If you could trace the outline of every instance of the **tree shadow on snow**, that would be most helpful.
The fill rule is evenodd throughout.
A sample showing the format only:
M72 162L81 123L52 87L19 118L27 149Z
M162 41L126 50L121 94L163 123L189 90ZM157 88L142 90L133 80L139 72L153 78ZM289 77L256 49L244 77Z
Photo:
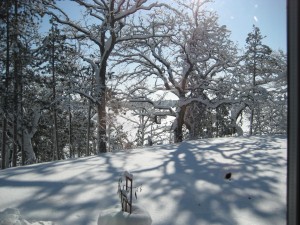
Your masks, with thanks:
M89 157L73 160L59 161L5 170L0 173L0 212L6 208L18 208L25 219L30 220L47 220L56 222L56 224L61 225L75 224L96 225L100 209L107 208L117 203L116 195L117 191L118 174L123 170L114 167L110 161L114 159L113 154L101 154L103 155Z
M167 215L165 219L154 218L154 225L197 224L221 224L225 225L258 224L285 224L286 206L285 194L279 188L286 185L286 159L280 151L287 151L283 148L279 151L277 141L286 137L256 137L248 140L236 138L220 139L216 144L209 139L205 140L183 142L174 149L174 145L166 146L165 151L170 151L161 158L161 163L154 166L134 171L140 177L147 177L142 181L150 190L143 195L144 204L152 201L152 210L161 213L165 210ZM225 175L232 172L231 180L225 179Z
M46 220L56 221L58 225L76 224L81 225L95 225L100 211L111 207L119 203L117 192L118 179L124 170L130 170L134 176L134 186L142 185L142 192L137 194L137 202L148 210L153 220L153 225L208 225L218 224L227 225L260 224L255 221L263 221L267 224L284 224L286 209L285 193L280 193L280 186L286 183L286 159L279 148L280 142L287 137L256 137L251 139L243 138L222 138L215 141L209 139L190 141L177 144L134 150L129 153L108 153L80 159L54 162L5 170L0 173L0 211L9 207L17 207L25 219ZM227 172L232 172L232 180L228 180L223 177ZM250 216L254 217L253 221L249 221Z

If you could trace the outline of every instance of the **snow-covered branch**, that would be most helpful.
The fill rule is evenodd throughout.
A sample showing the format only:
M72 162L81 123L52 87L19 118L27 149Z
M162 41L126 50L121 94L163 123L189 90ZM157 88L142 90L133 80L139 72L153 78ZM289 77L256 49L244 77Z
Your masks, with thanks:
M73 22L67 17L66 19L63 19L56 15L55 13L48 11L47 14L48 14L56 19L56 21L64 25L66 25L73 28L77 31L81 33L81 35L76 37L76 38L80 38L80 39L84 38L88 38L92 41L99 46L101 46L101 42L95 37L86 29L81 26L80 26ZM57 8L58 10L58 7L54 7ZM61 11L60 9L59 11Z
M241 103L244 101L241 99L227 99L213 100L205 99L201 96L194 98L189 98L185 100L180 101L179 103L179 107L185 106L190 104L193 102L198 102L203 104L208 108L214 109L224 104L232 104Z
M142 103L147 103L151 104L154 108L154 109L167 110L168 112L169 113L163 112L154 112L151 114L156 115L161 115L159 116L165 115L176 116L176 114L172 108L171 107L158 104L155 102L149 99L144 97L145 98L142 98L130 99L129 102Z
M93 103L96 104L100 104L98 100L93 97L89 94L80 90L76 90L76 89L72 91L75 93L77 93L81 95L82 96L83 96L88 99Z

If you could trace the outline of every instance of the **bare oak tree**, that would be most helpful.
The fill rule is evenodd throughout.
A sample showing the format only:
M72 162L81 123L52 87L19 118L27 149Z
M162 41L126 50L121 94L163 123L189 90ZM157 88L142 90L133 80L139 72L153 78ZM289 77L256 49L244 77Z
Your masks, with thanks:
M156 7L161 7L165 4L151 3L153 4L147 4L148 0L95 0L91 1L75 0L75 2L85 10L85 16L86 20L82 22L78 21L73 21L67 13L66 13L56 5L48 2L49 11L48 12L56 21L69 27L73 34L73 37L81 41L89 41L93 44L93 48L97 49L98 54L98 59L82 56L84 60L90 63L95 71L96 85L96 97L93 98L93 102L97 105L98 117L98 135L97 146L98 152L106 152L106 99L108 60L115 46L119 43L134 40L146 39L155 36L155 34L149 32L141 31L131 23L135 21L129 18L139 11L151 10Z
M153 25L156 29L160 28L169 33L169 36L160 38L155 37L148 40L132 43L131 47L125 46L119 50L120 61L129 64L139 65L138 73L148 76L154 76L160 80L160 87L173 92L179 99L177 108L176 117L172 127L174 134L174 142L181 142L183 139L183 129L184 125L190 130L190 125L186 119L189 105L193 102L198 102L204 105L208 108L216 108L222 104L231 102L233 100L226 98L220 99L215 96L216 87L220 87L221 83L228 84L224 78L224 74L227 68L234 66L236 51L234 44L229 39L229 32L225 26L218 25L218 18L216 14L210 11L205 10L204 5L211 1L207 0L190 2L182 1L176 1L176 10L164 11L157 11L155 15L157 20ZM197 95L192 95L192 93L197 93Z

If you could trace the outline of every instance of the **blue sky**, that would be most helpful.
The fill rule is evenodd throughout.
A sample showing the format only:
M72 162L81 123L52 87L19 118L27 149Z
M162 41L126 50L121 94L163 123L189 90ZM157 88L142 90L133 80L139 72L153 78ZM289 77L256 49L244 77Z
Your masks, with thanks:
M218 12L220 25L226 25L232 33L231 36L232 40L239 43L239 47L244 47L247 34L252 31L253 24L259 27L263 35L266 36L263 43L270 46L274 50L280 49L286 51L287 40L286 35L287 35L286 24L286 0L216 0L209 8ZM75 4L68 0L64 0L59 3L67 13L70 13L72 18L79 17L80 13L80 10L74 6ZM169 2L169 0L158 0L156 1ZM189 0L193 2L198 0Z
M220 18L220 24L227 25L228 29L232 31L232 40L239 42L240 46L243 47L248 33L251 32L253 24L259 27L263 35L267 36L264 41L268 45L274 50L280 49L286 51L287 40L286 35L287 35L286 24L286 0L215 0L215 2L212 6L213 9L217 11Z

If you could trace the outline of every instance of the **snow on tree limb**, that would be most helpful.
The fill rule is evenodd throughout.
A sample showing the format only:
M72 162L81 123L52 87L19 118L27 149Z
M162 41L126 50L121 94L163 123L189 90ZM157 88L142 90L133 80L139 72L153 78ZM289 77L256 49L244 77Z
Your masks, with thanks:
M205 99L201 96L200 96L196 98L189 98L185 100L179 101L179 107L185 106L191 104L193 102L197 102L201 103L205 105L209 108L214 109L220 106L220 105L227 104L233 104L240 103L243 101L240 99L224 99L218 100L212 101L214 100Z
M129 99L129 102L142 103L147 103L151 104L154 108L155 109L168 110L168 114L167 112L156 112L150 113L150 114L162 116L166 115L175 116L176 114L172 108L168 106L160 105L151 100L147 98L142 98L144 99ZM148 113L147 115L149 115Z

